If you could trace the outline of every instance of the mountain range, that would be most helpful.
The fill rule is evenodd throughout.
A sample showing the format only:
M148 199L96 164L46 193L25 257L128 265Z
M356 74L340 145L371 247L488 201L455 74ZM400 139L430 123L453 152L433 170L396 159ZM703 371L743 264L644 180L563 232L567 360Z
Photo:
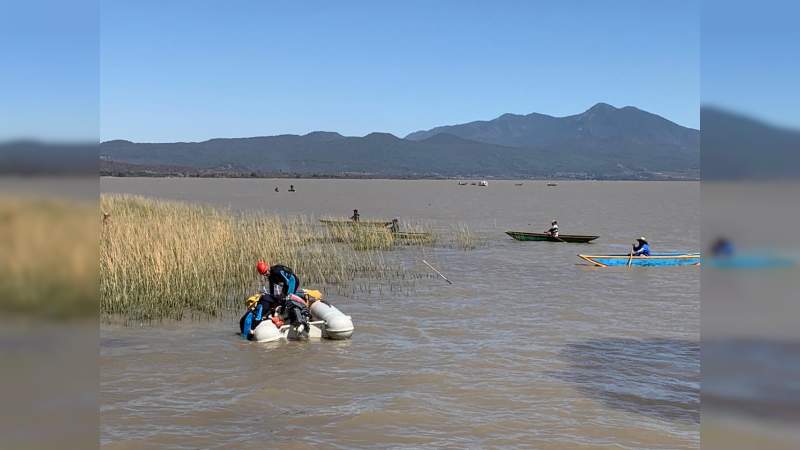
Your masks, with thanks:
M334 132L314 132L304 135L284 135L242 138L212 139L204 142L138 143L122 140L107 141L100 144L101 172L108 175L159 175L168 174L206 176L346 176L405 178L441 178L464 177L525 178L551 177L558 178L638 179L699 178L699 131L681 126L662 117L630 106L619 108L601 102L579 114L557 117L536 113L524 115L504 114L492 120L445 126L414 132L402 138L386 133L375 132L362 137L345 136Z
M703 125L702 148L702 176L704 180L797 180L800 176L800 130L778 126L715 106L704 106L701 110L701 120Z

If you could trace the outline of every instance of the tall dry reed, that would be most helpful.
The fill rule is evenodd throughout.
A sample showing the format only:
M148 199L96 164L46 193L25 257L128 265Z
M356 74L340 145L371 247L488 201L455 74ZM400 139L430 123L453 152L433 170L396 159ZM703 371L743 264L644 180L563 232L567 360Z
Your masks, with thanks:
M35 198L0 198L0 311L31 314L37 317L56 318L97 315L97 205L78 201Z
M262 214L235 214L208 207L122 195L102 195L100 208L109 215L102 227L100 245L100 278L101 312L106 315L121 316L137 320L180 319L188 313L216 316L256 289L255 261L262 258L271 263L282 263L293 268L305 286L346 284L358 278L387 279L401 275L402 270L398 264L388 262L382 250L388 249L381 232L355 231L350 234L331 235L331 231L304 217L289 218Z
M480 237L465 224L459 224L451 227L452 242L455 247L466 251L476 249L480 241Z

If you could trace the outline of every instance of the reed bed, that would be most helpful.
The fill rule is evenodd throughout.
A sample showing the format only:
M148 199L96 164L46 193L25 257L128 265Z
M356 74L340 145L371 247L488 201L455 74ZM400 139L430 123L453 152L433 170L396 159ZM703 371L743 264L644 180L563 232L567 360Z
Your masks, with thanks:
M323 240L334 242L350 244L357 250L388 250L392 248L394 244L394 239L390 230L386 228L375 226L360 225L348 223L343 223L339 224L329 224L325 226L325 231L322 235Z
M357 250L389 250L398 245L433 245L439 238L432 230L431 225L418 221L399 221L399 233L394 233L390 227L379 226L372 223L354 223L345 218L329 218L322 219L327 220L326 227L327 233L323 233L323 239L329 239L334 242L347 243L351 245Z
M10 198L0 198L0 297L0 310L6 313L33 315L38 318L64 318L80 316L93 316L97 314L97 214L97 205L73 200L62 200L38 198Z
M271 263L283 263L293 268L305 286L346 285L357 279L386 280L403 278L403 270L399 264L388 261L385 253L391 246L391 235L382 230L362 230L358 227L338 233L305 217L284 217L260 214L235 214L214 208L126 195L101 195L101 210L109 216L103 221L100 243L100 284L101 312L107 316L120 316L135 320L181 319L188 314L215 316L234 306L258 286L253 262L262 258Z
M465 224L458 224L451 228L452 241L454 246L465 251L476 249L480 241L479 236L475 233Z

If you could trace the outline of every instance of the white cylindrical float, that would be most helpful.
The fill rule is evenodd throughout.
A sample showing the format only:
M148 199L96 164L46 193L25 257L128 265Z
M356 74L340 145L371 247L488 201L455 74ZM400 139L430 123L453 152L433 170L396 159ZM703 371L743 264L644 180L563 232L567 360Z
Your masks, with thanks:
M274 323L270 320L263 320L253 331L255 341L260 342L271 342L276 341L284 337L284 336Z
M332 305L319 301L314 301L310 307L310 311L314 319L324 321L325 325L324 337L331 339L346 339L352 336L354 329L353 323L351 317L346 315Z

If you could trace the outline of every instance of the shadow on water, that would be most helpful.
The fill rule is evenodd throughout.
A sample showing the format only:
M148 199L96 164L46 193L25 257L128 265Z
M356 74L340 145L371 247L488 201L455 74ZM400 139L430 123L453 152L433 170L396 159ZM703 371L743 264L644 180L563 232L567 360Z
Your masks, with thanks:
M700 355L698 343L683 340L657 339L638 340L634 339L608 338L567 344L559 353L560 358L568 363L568 367L560 371L549 372L551 376L574 385L577 390L589 398L601 401L607 407L667 420L698 424L700 420Z
M703 342L703 391L702 398L704 411L714 412L797 423L800 419L800 375L800 342L750 338L746 339L730 339L708 340Z

